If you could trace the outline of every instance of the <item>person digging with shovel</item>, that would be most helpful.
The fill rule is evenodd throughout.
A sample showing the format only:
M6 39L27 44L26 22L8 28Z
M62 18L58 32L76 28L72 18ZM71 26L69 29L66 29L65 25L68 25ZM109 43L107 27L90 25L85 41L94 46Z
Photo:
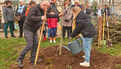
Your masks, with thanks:
M75 18L76 20L76 27L72 33L70 39L74 38L74 37L79 35L81 32L82 36L81 35L83 47L85 54L85 61L82 63L79 64L82 66L89 67L90 65L90 60L91 46L93 39L96 34L96 30L92 23L91 22L89 16L86 14L81 10L80 11ZM76 13L73 11L77 11L78 10L74 7L73 9L72 7L72 13Z
M31 64L34 64L35 60L36 53L37 51L38 41L38 37L37 32L40 27L41 23L42 20L43 22L46 18L46 16L44 16L44 14L45 8L49 8L50 7L50 3L47 1L42 1L41 4L39 4L33 7L30 8L32 9L30 9L25 21L24 26L24 34L27 44L26 42L26 46L21 53L18 59L18 63L19 67L24 67L23 63L22 63L25 56L27 52L31 50L31 54L30 61ZM41 59L36 62L40 62L43 60Z

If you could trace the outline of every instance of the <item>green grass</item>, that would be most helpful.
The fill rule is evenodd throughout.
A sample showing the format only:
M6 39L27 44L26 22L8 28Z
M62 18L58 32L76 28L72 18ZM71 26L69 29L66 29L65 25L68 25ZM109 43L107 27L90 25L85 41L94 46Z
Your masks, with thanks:
M24 44L25 46L25 40L23 38L19 38L5 39L1 39L0 37L0 69L10 69L8 67L10 66L8 65L12 63L12 61L16 61L16 59L18 56L17 52L18 53L22 48Z
M24 38L17 38L5 39L1 39L0 37L0 69L9 69L9 65L16 63L16 61L21 51L25 46L26 43ZM54 43L49 43L49 40L48 40L45 42L44 43L42 39L41 47L45 48L53 46L59 46L60 44L60 39L58 38L55 40L58 42ZM64 39L63 42L63 44L67 45L67 43L68 39Z
M97 48L100 52L104 53L108 53L112 56L121 57L121 44L114 44L113 47L107 47Z
M116 67L117 69L121 69L121 64L117 64Z

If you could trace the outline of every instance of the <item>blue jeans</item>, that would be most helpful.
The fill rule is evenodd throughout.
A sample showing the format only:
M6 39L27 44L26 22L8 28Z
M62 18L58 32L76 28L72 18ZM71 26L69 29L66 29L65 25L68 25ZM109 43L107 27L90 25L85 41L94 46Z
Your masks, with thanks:
M48 27L48 38L50 38L50 29Z
M83 36L81 37L82 41L83 47L85 54L85 60L86 62L90 62L91 47L93 38L94 37L90 38L84 38Z

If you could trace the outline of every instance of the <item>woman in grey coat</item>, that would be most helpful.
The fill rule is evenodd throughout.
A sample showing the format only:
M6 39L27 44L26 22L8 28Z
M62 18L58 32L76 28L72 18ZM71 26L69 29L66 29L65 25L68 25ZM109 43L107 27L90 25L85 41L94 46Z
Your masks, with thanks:
M8 38L7 33L8 25L10 28L11 37L15 37L13 32L14 24L14 11L11 5L11 1L6 1L6 7L3 11L3 17L5 22L4 26L5 38Z
M72 18L71 9L69 7L69 3L66 2L64 6L64 9L63 14L64 12L63 17L63 24L62 22L63 30L63 38L65 38L65 34L67 30L67 33L68 39L69 37L72 32Z

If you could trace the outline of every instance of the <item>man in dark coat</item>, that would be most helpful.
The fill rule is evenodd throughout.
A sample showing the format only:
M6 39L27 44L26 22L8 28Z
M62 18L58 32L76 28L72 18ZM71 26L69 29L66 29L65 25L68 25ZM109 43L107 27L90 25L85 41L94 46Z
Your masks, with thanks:
M24 34L27 44L26 42L26 46L21 53L18 59L18 63L20 67L24 67L23 66L22 62L27 52L31 50L31 53L30 62L33 64L35 60L36 54L38 43L38 37L37 32L40 27L41 23L41 21L45 20L46 18L44 15L45 7L47 7L47 9L50 5L51 4L47 1L42 1L41 4L39 4L31 8L25 20L24 27ZM39 62L43 60L41 58L41 60Z
M81 35L82 39L82 42L85 54L85 62L79 64L82 66L84 66L89 67L90 65L90 58L91 46L94 35L95 37L96 32L95 28L91 22L88 15L86 14L82 11L79 11L81 12L77 15L76 20L76 27L71 35L72 38L79 35L81 32L82 36Z

